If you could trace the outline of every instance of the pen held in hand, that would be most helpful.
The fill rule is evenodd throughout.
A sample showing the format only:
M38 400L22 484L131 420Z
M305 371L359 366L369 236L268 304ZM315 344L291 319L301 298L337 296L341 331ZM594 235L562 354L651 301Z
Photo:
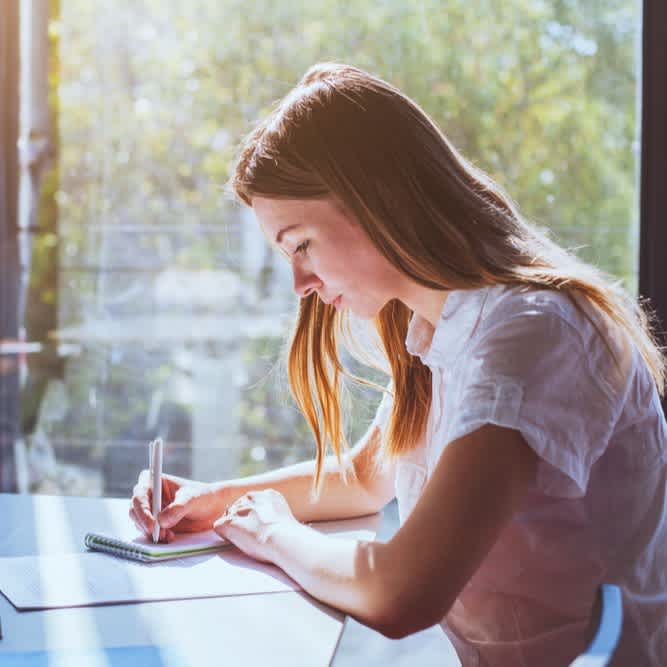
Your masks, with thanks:
M157 543L159 539L160 528L157 516L161 509L161 504L162 486L161 482L163 450L163 442L161 438L157 438L150 443L149 450L150 461L149 464L151 476L152 488L152 511L155 518L152 535L153 542Z

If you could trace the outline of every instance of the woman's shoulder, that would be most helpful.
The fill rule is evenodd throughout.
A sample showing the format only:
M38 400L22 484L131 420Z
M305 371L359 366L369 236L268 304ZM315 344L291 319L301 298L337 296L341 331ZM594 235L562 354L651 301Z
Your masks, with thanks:
M583 296L562 291L510 285L490 288L479 327L478 340L513 337L515 347L530 356L530 347L539 349L541 353L564 354L571 358L576 357L605 387L606 392L617 398L629 380L641 365L641 359L629 336L620 326Z
M540 338L545 345L547 336L554 342L573 336L578 336L579 323L574 307L564 295L548 290L527 289L517 285L495 285L479 289L454 291L448 296L426 360L430 364L447 366L461 362L469 354L473 354L478 343L493 344L494 339L505 339L510 335L518 346L529 344Z
M492 323L523 316L529 317L552 316L560 318L566 323L578 328L583 313L578 309L572 296L566 292L529 286L517 285L496 285L488 289L481 320Z
M555 325L561 330L566 330L587 349L600 344L602 336L619 351L627 346L628 340L621 327L583 295L567 291L519 285L499 285L489 288L480 317L480 329L484 330L519 320L529 330L532 326L544 328L545 321Z
M505 338L510 335L520 343L522 339L534 340L537 335L545 342L548 338L554 343L561 341L568 341L576 346L586 348L595 343L594 336L596 316L589 317L590 306L579 307L568 294L548 289L539 289L517 285L498 285L487 288L478 320L474 337L478 341L492 339L496 337Z

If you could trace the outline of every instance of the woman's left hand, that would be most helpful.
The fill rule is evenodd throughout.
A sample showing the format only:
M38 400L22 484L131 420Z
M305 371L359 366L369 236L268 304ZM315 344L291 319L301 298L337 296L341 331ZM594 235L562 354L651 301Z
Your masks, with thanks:
M217 534L231 542L248 555L258 560L266 562L274 562L274 555L272 549L271 537L279 528L290 523L298 523L292 513L284 496L274 489L247 492L229 506L224 514L214 522L213 528Z

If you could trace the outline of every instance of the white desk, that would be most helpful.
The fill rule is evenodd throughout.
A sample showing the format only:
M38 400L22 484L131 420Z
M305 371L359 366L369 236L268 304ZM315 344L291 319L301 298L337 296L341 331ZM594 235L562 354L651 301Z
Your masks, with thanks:
M343 628L344 614L317 602L305 593L287 592L271 594L120 605L87 607L19 613L4 596L0 596L0 615L4 637L0 642L0 665L3 654L21 651L77 651L103 647L176 645L196 665L222 665L312 667L330 665ZM83 536L90 529L105 530L121 521L127 521L128 500L0 494L0 556L39 555L84 551ZM380 516L355 520L354 527L378 528Z

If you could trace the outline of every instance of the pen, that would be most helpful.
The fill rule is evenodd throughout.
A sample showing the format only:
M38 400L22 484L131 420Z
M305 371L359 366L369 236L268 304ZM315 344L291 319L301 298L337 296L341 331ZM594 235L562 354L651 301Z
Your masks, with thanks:
M158 514L161 508L161 484L162 466L163 444L162 439L158 437L149 444L149 462L152 485L152 508L155 519L152 536L153 543L157 543L159 538L160 530L158 519Z

